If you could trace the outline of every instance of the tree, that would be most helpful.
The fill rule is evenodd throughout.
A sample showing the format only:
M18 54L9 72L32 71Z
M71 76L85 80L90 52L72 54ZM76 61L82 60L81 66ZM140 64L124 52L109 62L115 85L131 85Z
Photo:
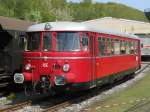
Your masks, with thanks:
M0 0L0 2L1 6L0 11L2 14L3 16L5 13L6 16L13 17L15 16L14 11L16 4L16 0Z
M121 18L137 20L146 21L146 16L145 18L144 13L136 9L117 3L118 4L110 2L108 3L100 3L96 2L95 4L92 4L93 0L81 0L83 1L79 3L69 2L65 1L67 0L0 0L0 15L3 16L19 18L23 18L26 20L38 22L53 21L57 21L55 20L62 21L72 21L72 20L76 21L81 20L79 21L84 21L86 20L100 18L106 16L116 17Z
M53 15L55 15L56 19L55 17L56 21L59 20L60 20L63 21L61 20L66 21L71 21L73 18L71 14L71 9L69 7L67 2L65 1L67 0L51 0L51 4L53 8Z
M86 3L91 4L92 2L92 0L82 0L83 3Z

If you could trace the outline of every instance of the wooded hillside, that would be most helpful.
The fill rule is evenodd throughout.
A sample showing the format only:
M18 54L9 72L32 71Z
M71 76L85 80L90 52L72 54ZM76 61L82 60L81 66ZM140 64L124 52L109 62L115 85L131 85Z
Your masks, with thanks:
M91 0L83 0L83 1L79 3L67 2L67 0L0 0L0 16L12 17L17 18L21 18L26 20L38 22L53 21L82 21L99 18L103 17L108 16L119 18L129 19L143 21L147 21L145 16L143 12L133 8L126 6L122 4L112 3L96 3L92 4Z

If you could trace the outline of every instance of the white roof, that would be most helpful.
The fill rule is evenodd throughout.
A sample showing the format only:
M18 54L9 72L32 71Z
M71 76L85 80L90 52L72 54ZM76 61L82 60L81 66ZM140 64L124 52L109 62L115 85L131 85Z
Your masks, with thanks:
M45 22L47 23L42 23L33 25L28 28L27 31L28 32L32 32L43 31L87 31L96 32L103 33L112 34L120 36L129 37L138 39L138 37L137 36L126 33L121 33L117 31L110 30L101 28L96 26L97 25L93 26L92 24L77 22ZM47 29L45 29L45 25L46 25L48 24L50 25L50 29L45 30Z
M95 19L83 22L84 23L86 23L96 26L103 28L112 29L116 30L120 32L124 32L122 33L126 32L134 34L149 34L150 32L150 23L146 22L139 21L133 20L123 19L119 18L107 17L103 17L105 18Z

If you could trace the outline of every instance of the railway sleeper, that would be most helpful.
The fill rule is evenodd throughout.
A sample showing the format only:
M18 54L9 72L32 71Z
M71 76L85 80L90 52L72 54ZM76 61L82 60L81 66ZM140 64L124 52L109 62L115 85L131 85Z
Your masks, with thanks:
M5 87L6 87L10 84L7 82L2 82L4 83L0 83L0 88Z
M1 80L5 80L9 81L11 78L11 77L8 73L4 72L6 73L0 73L0 82Z
M10 76L8 75L4 75L0 74L0 80L6 79L10 79Z

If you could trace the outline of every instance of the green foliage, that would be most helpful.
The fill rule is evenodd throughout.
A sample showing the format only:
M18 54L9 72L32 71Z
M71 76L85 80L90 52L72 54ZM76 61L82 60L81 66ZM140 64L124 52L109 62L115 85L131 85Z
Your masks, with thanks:
M92 0L81 0L83 1L79 3L67 2L67 0L21 0L0 0L0 16L14 17L17 18L23 18L26 20L37 22L54 21L78 21L82 21L99 18L103 17L108 16L119 18L129 19L143 21L147 21L145 16L143 12L124 5L110 2L108 3L96 3L92 4Z
M99 18L107 16L119 18L121 18L135 20L143 21L147 21L145 17L143 12L138 10L121 4L111 3L112 2L106 3L101 3L89 4L89 2L84 2L82 3L77 4L73 3L69 5L72 7L70 8L74 10L73 13L74 20L86 20Z
M16 4L15 0L10 0L12 1L8 0L5 0L5 3L4 0L0 0L0 16L4 15L5 16L14 17L14 9Z
M16 98L16 94L15 93L11 93L7 96L7 100L12 100Z

